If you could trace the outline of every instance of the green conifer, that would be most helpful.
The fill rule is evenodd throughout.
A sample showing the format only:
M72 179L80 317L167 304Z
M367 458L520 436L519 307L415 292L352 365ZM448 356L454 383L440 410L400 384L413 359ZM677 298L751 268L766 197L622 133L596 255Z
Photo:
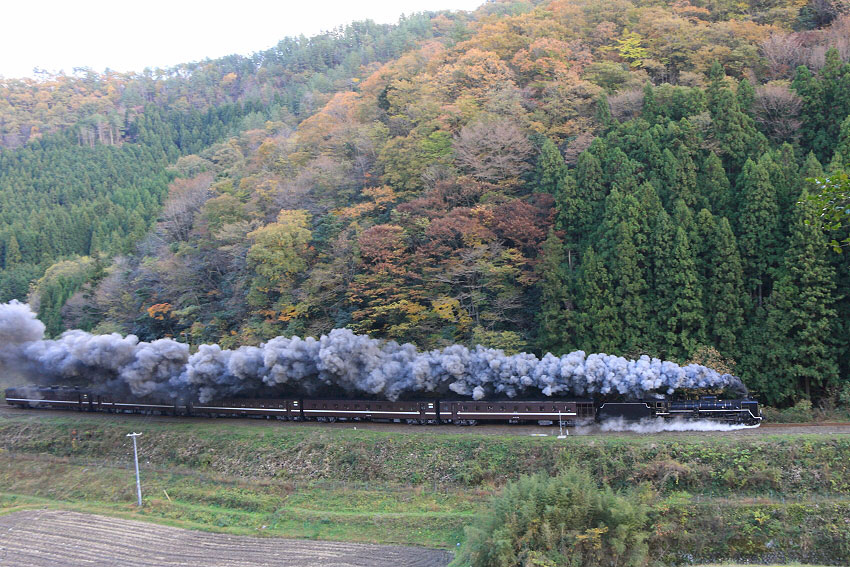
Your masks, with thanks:
M775 192L767 171L764 166L748 159L737 182L737 190L740 196L739 209L737 217L738 239L747 287L754 293L757 302L760 306L764 297L764 288L769 282L768 271L776 264L777 235L779 215Z
M563 177L567 174L567 167L561 153L551 139L546 138L542 146L540 154L538 158L536 167L537 191L555 195L557 190L558 185Z
M552 352L566 352L575 343L574 306L568 283L571 277L568 271L563 243L553 230L550 230L547 240L543 243L541 259L538 269L540 276L540 309L537 316L539 325L538 345L541 350Z
M653 124L657 122L662 113L660 108L656 101L653 87L648 81L644 86L643 93L644 93L641 117L649 123Z
M705 307L710 323L710 339L720 352L728 356L737 356L739 351L737 337L743 324L745 296L742 265L737 244L728 219L722 217L717 224L717 231L711 241L711 252L706 259L710 261L707 284L704 288Z
M846 171L850 170L850 115L848 115L841 124L838 141L829 168L831 173L842 171Z
M715 153L711 152L704 160L698 179L698 191L701 197L706 200L711 211L720 216L729 216L731 212L731 195L730 184L721 160Z
M6 242L4 260L4 265L7 270L21 263L22 257L18 242L14 234L12 234Z
M580 339L579 344L582 349L589 352L616 352L620 339L620 329L621 325L614 299L612 283L609 273L601 259L595 252L593 248L589 247L584 254L582 264L580 286L582 293Z
M656 271L655 297L656 325L660 351L668 357L685 358L694 352L697 346L705 342L703 306L693 250L690 245L685 230L681 227L677 227L672 242L672 249L663 258ZM659 245L665 245L670 238L659 238Z
M774 396L780 399L799 393L810 399L814 388L820 389L833 383L837 378L837 363L831 339L836 312L833 307L835 300L835 271L824 258L828 251L823 234L816 221L819 212L803 199L796 209L790 244L783 263L783 274L776 285L768 306L767 325L768 340L772 346L768 353L769 361L775 375Z
M634 226L621 221L614 229L612 239L614 256L609 259L610 273L614 288L615 303L618 309L622 327L620 343L625 353L636 353L644 350L650 344L647 335L648 311L647 300L648 286L644 276L645 259L641 257L635 244Z

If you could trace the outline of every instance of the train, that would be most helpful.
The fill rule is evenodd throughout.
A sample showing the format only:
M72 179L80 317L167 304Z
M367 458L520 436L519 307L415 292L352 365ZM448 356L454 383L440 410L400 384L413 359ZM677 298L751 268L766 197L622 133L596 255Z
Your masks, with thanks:
M113 396L82 388L25 386L5 389L6 403L15 407L62 409L93 412L135 413L185 416L222 417L260 417L296 421L379 421L414 424L435 424L475 425L481 423L536 423L540 425L561 424L571 426L613 419L636 421L647 419L665 419L707 420L729 424L759 425L763 418L757 400L747 398L726 400L713 395L704 395L694 399L668 400L664 399L599 401L574 399L492 400L427 399L394 401L367 399L314 399L299 397L275 398L231 398L203 402L180 400L166 402L128 396Z

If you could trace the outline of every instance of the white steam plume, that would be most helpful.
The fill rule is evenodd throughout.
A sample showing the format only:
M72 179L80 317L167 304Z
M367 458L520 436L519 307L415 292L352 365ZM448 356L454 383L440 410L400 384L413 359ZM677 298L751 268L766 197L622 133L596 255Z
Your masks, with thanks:
M597 394L619 394L640 398L652 393L669 394L680 388L729 388L744 396L746 390L738 378L695 364L685 366L644 356L634 360L602 353L586 355L582 350L559 356L548 353L540 359L531 354L506 355L500 350L478 346L472 349L459 345L419 353L413 345L373 339L338 328L319 338L278 337L258 347L242 347L231 351L216 345L202 345L190 357L188 345L168 339L140 343L134 335L95 335L77 330L67 331L57 340L43 340L44 326L25 304L14 302L0 305L0 371L11 369L37 383L72 383L141 395L196 398L202 401L239 394L273 395L288 392L327 392L377 396L393 400L405 395L432 394L470 396L477 400L490 396L591 396Z
M730 424L703 419L699 420L688 420L680 419L666 420L662 418L648 418L637 421L632 421L621 418L612 418L604 421L599 425L599 429L604 432L629 432L655 434L660 432L715 431L730 431L755 428L760 425Z

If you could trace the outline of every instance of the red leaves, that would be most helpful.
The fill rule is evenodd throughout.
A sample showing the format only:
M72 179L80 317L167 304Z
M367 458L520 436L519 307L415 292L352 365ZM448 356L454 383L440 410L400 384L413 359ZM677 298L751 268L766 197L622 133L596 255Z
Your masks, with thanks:
M525 255L536 256L548 230L548 224L546 219L548 211L542 210L523 201L517 200L512 200L498 206L493 210L492 219L490 226L494 231L508 246L520 249Z
M361 256L365 262L376 264L391 263L399 261L405 253L407 247L404 240L404 229L396 225L377 225L368 229L361 234L358 240Z

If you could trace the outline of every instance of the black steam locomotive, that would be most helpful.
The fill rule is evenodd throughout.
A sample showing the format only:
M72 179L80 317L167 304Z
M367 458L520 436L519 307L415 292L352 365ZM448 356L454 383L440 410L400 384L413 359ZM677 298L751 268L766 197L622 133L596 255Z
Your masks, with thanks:
M588 400L468 400L434 399L407 401L290 398L280 399L254 399L240 398L216 400L207 402L191 401L166 402L105 395L81 388L27 386L18 388L8 388L5 392L7 404L24 408L70 409L80 411L116 412L215 417L223 416L276 418L284 420L351 421L386 421L416 424L443 424L471 425L490 422L557 424L573 425L611 419L634 421L646 419L666 419L707 420L730 424L758 425L763 419L757 401L750 399L723 400L713 396L703 396L695 400L641 400L596 402Z

